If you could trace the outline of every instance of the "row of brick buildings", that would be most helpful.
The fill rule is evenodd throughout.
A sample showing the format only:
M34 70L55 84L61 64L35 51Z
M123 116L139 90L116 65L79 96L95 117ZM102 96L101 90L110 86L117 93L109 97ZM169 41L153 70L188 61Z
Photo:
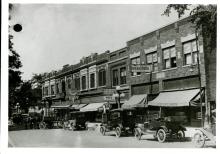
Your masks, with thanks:
M120 99L120 103L125 104L132 98L136 96L141 96L147 94L157 94L157 100L160 100L161 95L164 91L175 92L180 92L173 96L177 100L187 96L183 92L190 89L192 90L196 89L203 93L200 96L197 92L195 98L203 96L202 102L205 102L205 108L208 116L210 112L210 106L215 106L216 96L216 51L211 51L208 47L206 39L200 35L196 36L194 25L190 21L190 16L158 29L144 35L128 41L126 47L113 52L107 51L101 54L95 53L81 59L79 63L71 65L65 65L61 70L48 73L45 76L42 88L42 101L47 103L51 110L56 109L55 114L58 114L62 117L70 110L74 108L83 108L83 104L92 104L98 108L103 102L109 102L113 107L117 105L115 101L112 97L116 91L116 86L123 95ZM143 70L134 69L130 66L150 66L152 72L143 72ZM198 107L190 113L195 122L200 120L198 114L200 111ZM176 105L164 106L170 113L174 110L179 110ZM181 109L186 113L188 109L183 105ZM199 68L198 66L197 57L199 57Z

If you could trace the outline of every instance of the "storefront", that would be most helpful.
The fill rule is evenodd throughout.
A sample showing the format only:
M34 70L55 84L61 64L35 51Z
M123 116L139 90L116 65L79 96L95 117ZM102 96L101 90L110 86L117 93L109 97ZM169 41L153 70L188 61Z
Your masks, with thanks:
M172 91L164 91L159 94L154 100L148 102L149 109L150 108L152 108L151 111L159 111L159 117L163 117L172 116L172 120L179 121L184 124L190 126L200 126L201 124L201 110L200 97L200 93L201 91L201 96L203 96L203 92L202 90L193 88L195 89L176 90ZM203 104L202 102L203 108L203 114L204 112L204 102L202 98Z
M59 102L53 102L52 106L51 104L51 109L53 109L55 118L57 120L68 120L69 116L70 109L69 107L71 106L71 102L69 101L61 101Z

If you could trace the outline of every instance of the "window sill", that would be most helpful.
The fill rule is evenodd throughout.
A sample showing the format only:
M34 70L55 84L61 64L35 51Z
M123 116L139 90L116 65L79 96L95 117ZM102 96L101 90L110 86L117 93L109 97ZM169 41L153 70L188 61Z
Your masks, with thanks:
M103 88L107 86L105 85L103 86L98 86L98 88Z
M134 78L132 77L138 77L142 75L135 75L130 77Z
M172 68L162 70L162 72L169 71L170 70L174 70L178 68L176 67Z
M183 68L187 67L196 66L198 64L196 63L192 64L184 65L182 66Z
M151 73L158 73L160 71L154 71ZM150 74L150 72L146 72L146 74Z

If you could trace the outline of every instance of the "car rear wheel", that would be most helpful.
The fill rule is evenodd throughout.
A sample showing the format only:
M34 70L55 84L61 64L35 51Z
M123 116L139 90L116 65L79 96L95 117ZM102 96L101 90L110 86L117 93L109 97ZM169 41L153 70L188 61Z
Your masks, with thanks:
M101 126L100 129L101 134L104 136L106 131L105 127L103 126Z
M159 129L157 132L157 138L160 143L161 143L165 142L166 138L166 131L165 133L164 129Z
M185 132L183 130L179 130L177 133L177 138L181 140L185 138Z
M135 138L138 140L140 140L142 135L141 134L141 130L140 130L137 128L135 128L134 131Z
M121 135L121 129L122 128L118 127L115 129L116 138L117 136L119 138Z
M196 147L200 148L204 147L205 141L205 137L202 133L196 132L198 133L194 134L193 141Z

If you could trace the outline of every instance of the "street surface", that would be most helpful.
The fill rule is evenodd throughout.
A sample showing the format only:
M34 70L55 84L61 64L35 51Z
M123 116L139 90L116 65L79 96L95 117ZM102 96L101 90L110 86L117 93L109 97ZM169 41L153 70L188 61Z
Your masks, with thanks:
M160 143L156 140L154 140L152 136L148 135L142 136L142 139L139 141L132 136L116 138L114 134L109 132L104 137L96 130L94 131L90 130L76 131L72 131L60 129L48 129L46 130L27 130L13 131L9 131L9 147L51 147L82 148L194 148L194 144L189 140L191 139L187 137L185 141L171 140L164 143Z

